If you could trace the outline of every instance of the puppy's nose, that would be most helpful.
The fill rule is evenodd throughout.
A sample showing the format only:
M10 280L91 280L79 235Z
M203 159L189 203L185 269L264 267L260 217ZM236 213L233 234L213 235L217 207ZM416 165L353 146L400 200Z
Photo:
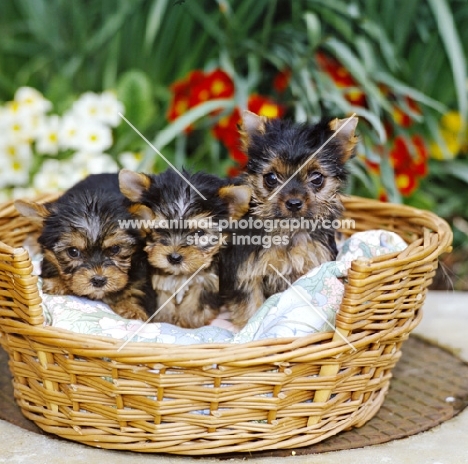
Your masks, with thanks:
M107 278L105 276L95 275L90 281L93 286L97 288L99 288L104 287L107 282Z
M168 262L175 265L181 263L183 259L182 255L181 255L178 253L172 253L167 256Z
M293 212L298 211L302 208L303 203L301 200L294 198L286 201L286 208Z

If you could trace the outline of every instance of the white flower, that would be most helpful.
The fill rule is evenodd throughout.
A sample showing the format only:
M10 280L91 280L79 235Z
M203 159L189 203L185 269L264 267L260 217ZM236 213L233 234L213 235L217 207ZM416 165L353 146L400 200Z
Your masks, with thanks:
M112 127L115 127L120 124L121 118L118 113L124 113L124 107L122 103L118 100L113 92L107 91L101 94L100 100L100 112L99 116L100 121Z
M100 95L92 92L87 92L81 95L79 99L73 104L72 112L78 117L86 121L91 122L97 121L111 127L119 126L121 119L118 113L124 113L124 106L116 97L114 93L110 91L106 91L101 94Z
M14 97L14 101L19 103L22 106L26 108L33 114L43 114L50 110L52 106L51 102L45 99L41 93L35 89L30 87L20 87L16 92Z
M0 172L0 187L23 185L29 181L29 173L32 162L32 154L30 144L23 142L18 142L14 140L7 140L3 139L0 143L0 159L3 159L2 168Z
M112 146L112 134L109 128L98 122L92 123L84 123L80 124L78 134L78 142L81 150L85 151L98 153L106 150Z
M127 169L132 170L134 171L138 169L140 164L143 159L143 153L141 152L122 152L118 157L119 160L122 166Z
M72 112L86 121L99 119L100 107L100 98L98 94L91 92L87 92L82 94L78 100L74 102Z
M113 172L118 172L118 164L107 154L81 151L74 154L71 160L71 162L75 171L80 173L81 178L83 178L90 174L95 174Z
M59 134L61 125L59 116L54 115L44 119L38 131L36 143L36 149L37 153L54 155L58 153L59 149Z
M38 173L34 176L33 183L33 187L42 192L62 190L70 187L83 178L82 177L79 172L77 172L73 164L66 160L60 161L56 159L49 159L44 161Z
M2 135L10 139L21 142L30 141L34 138L36 134L38 118L33 116L24 106L17 102L7 102L0 115L0 127Z
M74 114L69 112L63 115L59 131L59 143L61 148L68 149L81 149L79 130L80 121Z

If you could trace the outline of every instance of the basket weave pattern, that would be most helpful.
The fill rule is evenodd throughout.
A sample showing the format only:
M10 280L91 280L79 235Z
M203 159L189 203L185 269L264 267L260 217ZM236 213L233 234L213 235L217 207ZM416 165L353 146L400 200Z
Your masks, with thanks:
M18 216L11 202L0 207L0 342L8 353L16 400L23 413L45 431L76 441L104 448L193 455L299 447L316 443L347 428L364 425L379 410L388 389L392 369L400 357L402 343L422 317L421 308L441 254L450 250L452 234L448 225L434 214L403 206L350 197L345 199L345 216L355 220L357 229L342 231L349 235L358 230L383 229L395 231L407 241L409 247L402 252L352 263L343 301L336 320L337 332L316 334L305 337L257 341L242 345L214 344L187 346L141 343L131 343L118 352L122 342L104 337L82 335L43 325L41 302L28 253L20 247L37 226ZM343 335L355 349L343 340Z

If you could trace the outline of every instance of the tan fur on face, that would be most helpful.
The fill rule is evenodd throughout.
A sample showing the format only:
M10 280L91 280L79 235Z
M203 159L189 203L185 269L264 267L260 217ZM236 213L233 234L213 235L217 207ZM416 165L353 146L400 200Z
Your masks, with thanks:
M205 229L201 239L210 238L216 239L216 243L205 246L187 243L187 232L181 231L168 232L156 230L152 230L148 232L147 246L145 247L152 270L152 285L158 296L158 307L165 306L155 317L153 321L170 323L186 328L197 328L209 324L219 312L219 308L213 308L201 302L204 294L220 292L217 272L212 263L221 246L217 230ZM171 264L168 260L168 256L172 253L179 253L182 257L181 264ZM170 297L199 270L195 278L175 296ZM198 221L212 219L204 215L200 214L190 218L190 220ZM200 271L201 266L208 267ZM158 218L159 221L166 218ZM156 218L155 213L152 218Z
M44 257L57 271L60 276L48 278L44 277L43 284L43 291L50 294L61 295L71 294L101 301L109 305L112 310L123 317L146 320L147 316L141 304L143 282L134 282L129 286L128 273L130 269L132 256L135 251L134 240L122 229L115 229L107 234L102 241L101 253L105 256L105 264L97 264L91 268L87 267L87 248L89 244L89 238L85 232L78 230L62 235L53 250L44 249ZM102 287L98 288L92 285L91 279L97 276L107 277L107 283ZM81 254L78 258L71 258L66 251L71 247L77 248ZM115 245L119 246L120 250L115 254L109 249ZM73 268L72 272L68 272L68 268Z
M68 282L73 293L79 296L85 296L91 299L97 300L101 300L109 293L113 293L121 290L128 284L128 274L113 266L111 267L105 267L98 267L91 269L86 269L82 268L76 271ZM91 279L97 276L107 277L107 282L103 287L99 288L94 287L91 282Z
M281 189L270 201L269 198L276 189L269 188L265 185L263 175L273 172L277 175L279 187L295 173L295 169L275 157L270 164L265 166L261 175L249 174L245 177L246 184L251 188L253 206L250 211L253 215L264 219L281 217L288 218L301 217L319 219L324 219L336 216L336 212L343 210L339 194L341 184L338 179L330 175L322 168L317 160L312 159L305 168L296 174L298 181L306 185L311 174L316 171L324 175L324 182L319 190L315 190L311 187L306 187L302 194L294 195L288 187ZM287 209L285 203L289 198L298 198L302 200L304 205L300 211L294 212Z
M202 265L211 263L212 259L219 250L219 246L214 247L207 250L197 249L193 246L182 247L180 246L165 246L160 244L154 245L149 244L144 250L147 251L149 263L155 268L159 269L169 274L180 275L190 275L197 271ZM182 263L174 265L170 263L167 258L172 253L179 253L182 257Z

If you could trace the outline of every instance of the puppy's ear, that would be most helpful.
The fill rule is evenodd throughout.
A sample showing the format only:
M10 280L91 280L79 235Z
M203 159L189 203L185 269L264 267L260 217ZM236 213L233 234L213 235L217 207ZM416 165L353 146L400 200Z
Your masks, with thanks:
M239 132L240 132L241 142L243 149L246 150L250 143L251 137L255 134L263 134L265 131L265 123L267 122L267 118L263 116L259 116L256 114L245 109L242 114L242 120Z
M129 212L136 218L142 220L152 221L154 218L154 214L152 210L144 205L136 203L129 207ZM148 225L142 224L141 223L140 234L143 237L149 233L150 229Z
M42 221L51 214L50 212L44 204L34 202L25 200L16 200L14 203L15 207L20 214L25 217L31 218Z
M228 186L220 188L218 192L219 196L226 202L228 206L229 216L236 220L242 217L247 213L249 209L249 205L251 198L252 191L249 187L241 185L242 186Z
M343 149L343 154L342 163L353 157L355 148L359 138L355 134L355 130L358 123L358 119L355 115L351 118L341 119L336 118L329 122L329 128L333 131L338 131L336 135L337 140L339 141Z
M153 220L155 216L153 211L151 209L144 205L138 204L134 204L130 206L129 211L133 216L139 219L146 220Z
M138 202L142 198L143 192L149 188L151 184L151 178L147 175L142 173L138 173L127 169L122 169L119 173L119 187L123 195L133 202Z

